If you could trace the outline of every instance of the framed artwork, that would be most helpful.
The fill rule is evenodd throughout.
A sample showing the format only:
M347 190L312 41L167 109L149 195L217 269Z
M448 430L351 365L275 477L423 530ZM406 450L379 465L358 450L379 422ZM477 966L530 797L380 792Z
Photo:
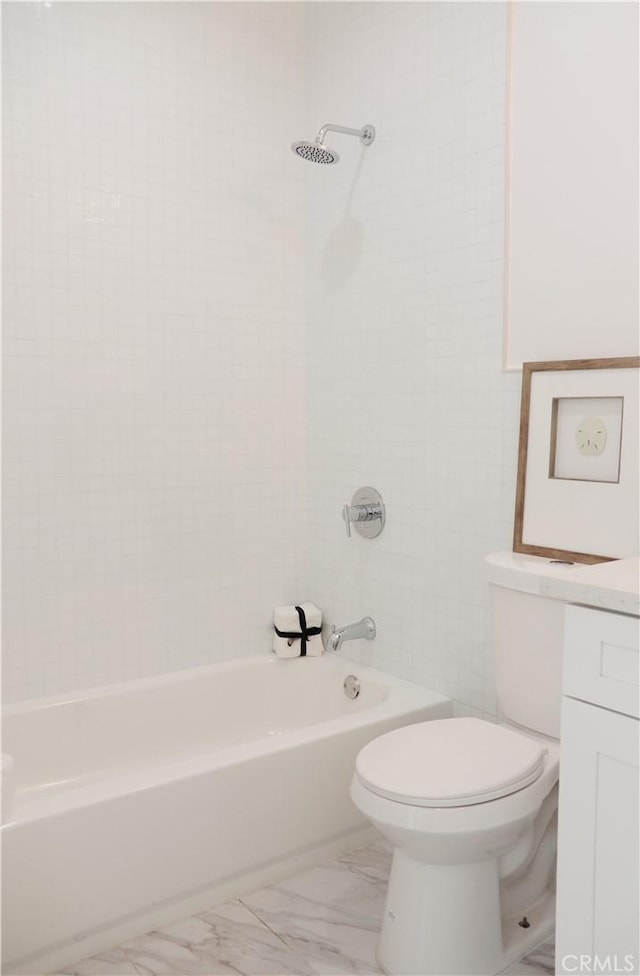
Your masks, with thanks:
M595 563L638 554L640 538L639 500L639 397L640 357L525 363L523 373L514 536L514 551L574 562Z

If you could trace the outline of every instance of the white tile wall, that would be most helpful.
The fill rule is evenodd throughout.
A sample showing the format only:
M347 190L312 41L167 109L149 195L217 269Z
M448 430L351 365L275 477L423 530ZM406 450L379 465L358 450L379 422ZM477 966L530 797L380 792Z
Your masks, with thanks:
M310 126L332 120L354 126L373 121L379 133L370 149L333 135L327 142L343 154L340 166L315 172L308 196L310 237L309 344L309 500L312 546L310 591L337 623L347 623L368 612L375 617L379 632L374 644L345 645L344 653L445 693L478 712L494 712L494 685L487 645L487 595L482 559L488 551L511 546L519 377L502 373L505 46L506 6L498 3L348 3L314 5L314 59L311 67ZM360 485L378 487L387 505L388 521L383 534L373 542L345 535L339 508Z
M337 624L371 612L380 628L376 643L346 653L453 695L464 707L493 712L493 684L486 646L487 601L481 562L486 551L510 545L519 378L501 372L505 9L500 3L113 3L56 3L5 3L5 696L21 698L201 663L266 648L273 604L313 598ZM311 137L327 121L378 126L378 139L369 150L338 136L328 140L343 156L339 167L311 167L289 154L291 140ZM370 483L381 489L388 507L388 527L376 542L345 538L339 510L358 485Z
M304 443L304 345L303 171L288 150L293 133L302 127L303 7L269 3L4 3L4 491L5 511L4 692L12 700L193 665L268 648L271 607L298 599L302 551L299 545Z

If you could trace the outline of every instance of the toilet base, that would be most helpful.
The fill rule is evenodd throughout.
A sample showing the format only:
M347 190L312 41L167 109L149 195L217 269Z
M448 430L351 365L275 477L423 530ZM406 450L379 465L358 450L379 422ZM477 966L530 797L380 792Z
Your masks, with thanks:
M403 849L395 848L377 955L381 969L393 976L494 976L551 934L554 923L554 898L551 890L527 913L528 928L519 927L519 918L502 919L497 860L485 860L474 864L448 865L431 864L409 857Z

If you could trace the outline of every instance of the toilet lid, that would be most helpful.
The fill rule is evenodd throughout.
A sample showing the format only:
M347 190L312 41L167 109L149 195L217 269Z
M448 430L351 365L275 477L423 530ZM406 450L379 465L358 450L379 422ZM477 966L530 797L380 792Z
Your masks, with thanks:
M503 726L473 718L454 718L422 722L395 730L374 740L362 749L356 760L356 774L363 784L373 792L398 802L427 807L457 807L486 802L518 791L536 780L542 772L545 752L540 742Z

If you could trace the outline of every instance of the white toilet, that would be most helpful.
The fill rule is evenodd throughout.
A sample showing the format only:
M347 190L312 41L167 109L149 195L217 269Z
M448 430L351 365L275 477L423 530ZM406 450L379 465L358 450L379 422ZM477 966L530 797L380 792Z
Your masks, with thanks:
M378 950L378 962L392 976L494 975L553 932L558 791L561 661L563 630L563 604L539 595L541 578L572 570L538 557L499 552L486 559L492 598L494 652L500 724L473 718L456 718L425 722L395 730L367 744L358 756L350 793L355 804L395 847Z

